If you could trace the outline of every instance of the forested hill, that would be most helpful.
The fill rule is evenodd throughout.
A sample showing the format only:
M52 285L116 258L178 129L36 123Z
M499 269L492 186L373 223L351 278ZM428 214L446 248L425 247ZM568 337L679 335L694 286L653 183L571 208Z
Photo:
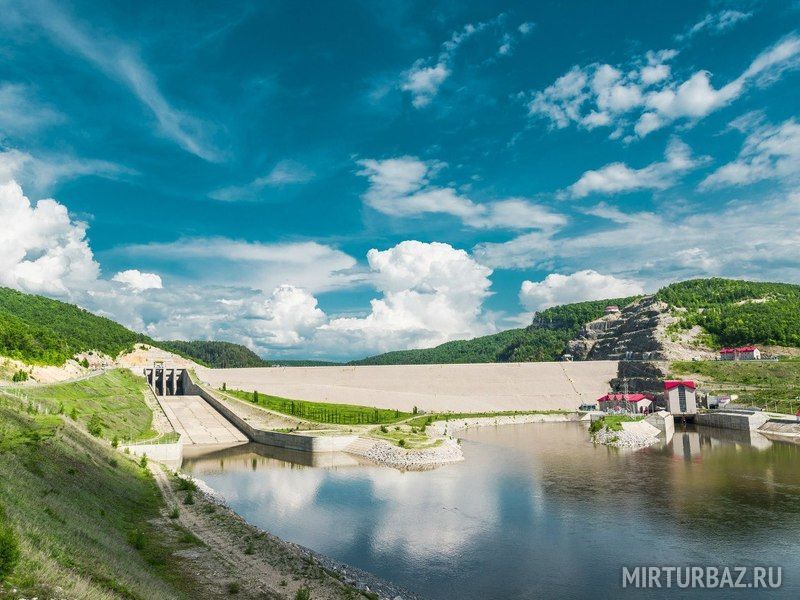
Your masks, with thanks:
M666 286L656 294L657 298L685 312L678 325L687 329L698 324L708 333L716 346L736 346L748 344L761 344L792 347L800 347L800 286L782 283L766 283L716 278L691 280Z
M215 368L270 367L270 362L263 359L243 345L221 341L189 341L172 340L154 342L159 348L185 356L205 365Z
M575 336L584 324L602 316L607 305L625 306L637 298L629 297L576 303L548 308L538 313L529 327L503 331L499 333L468 340L451 341L432 348L390 352L351 362L355 365L425 364L550 361L556 360L562 355L567 342Z
M269 364L244 346L227 342L157 342L142 334L138 334L111 320L91 313L72 304L0 287L0 355L33 364L60 365L77 354L92 350L99 351L114 357L124 350L132 349L135 343L139 342L161 347L211 367L235 367L268 366Z
M74 305L39 296L26 294L7 288L0 288L0 355L34 363L60 365L80 351L97 350L115 357L122 350L130 348L138 341L149 341L146 337L136 333L109 319L95 315Z

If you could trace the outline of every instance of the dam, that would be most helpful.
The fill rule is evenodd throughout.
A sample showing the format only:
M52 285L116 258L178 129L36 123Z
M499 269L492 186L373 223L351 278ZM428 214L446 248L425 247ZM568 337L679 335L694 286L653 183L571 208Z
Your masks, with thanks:
M248 442L248 437L203 398L194 388L187 371L181 368L167 367L165 363L158 361L152 367L144 369L144 374L164 413L175 431L180 434L182 445L227 445Z
M197 368L197 376L205 383L218 389L224 384L229 388L262 393L287 398L341 404L353 404L411 412L414 407L428 412L439 411L467 412L530 410L574 410L583 402L593 402L608 391L609 381L617 375L617 361L583 361L579 362L497 363L367 366L300 367L275 367L216 369Z

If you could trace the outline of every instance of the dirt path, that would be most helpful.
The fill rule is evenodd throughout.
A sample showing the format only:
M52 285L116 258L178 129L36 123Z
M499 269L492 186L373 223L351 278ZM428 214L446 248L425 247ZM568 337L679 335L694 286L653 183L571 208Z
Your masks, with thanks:
M192 492L193 504L184 504L189 492L178 490L178 479L165 473L160 466L153 464L150 469L165 500L167 514L176 506L179 511L178 519L172 520L166 515L165 527L169 521L176 522L203 543L196 549L181 551L181 557L191 562L195 573L209 592L207 597L231 597L231 586L238 586L235 597L264 599L295 598L298 588L307 587L313 600L362 599L367 597L336 579L311 558L299 552L296 547L249 525L240 517L201 491Z

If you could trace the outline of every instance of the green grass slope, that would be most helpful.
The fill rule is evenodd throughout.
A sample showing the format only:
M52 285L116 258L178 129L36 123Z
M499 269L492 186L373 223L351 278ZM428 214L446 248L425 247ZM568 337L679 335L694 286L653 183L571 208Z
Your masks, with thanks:
M16 393L25 402L50 413L63 414L88 426L91 421L100 429L95 429L98 437L111 439L115 436L122 440L140 440L154 437L157 433L152 430L152 412L145 402L144 397L149 391L144 378L135 376L128 369L118 369L74 382L42 386L31 386L11 388L11 393Z
M776 361L676 361L671 364L671 372L675 377L696 379L700 382L703 389L715 395L739 394L738 403L762 407L773 411L794 414L800 407L800 359Z
M716 346L738 346L748 344L761 344L794 347L800 347L800 286L782 283L770 283L712 278L691 280L670 285L659 291L656 296L670 305L687 311L676 326L687 329L699 324L707 331Z
M20 558L9 573L1 574L6 583L0 587L0 597L79 598L86 600L173 598L202 597L202 591L194 588L185 565L179 565L175 551L192 547L196 542L176 529L171 536L154 524L163 502L151 475L133 462L113 452L108 444L86 436L68 417L24 411L16 399L0 394L0 513L4 514L2 528L17 540ZM9 594L12 586L19 592Z
M238 390L226 390L225 393L242 400L256 404L273 411L311 421L322 423L350 425L375 424L384 424L393 423L412 416L411 413L388 409L381 409L367 406L325 403L290 399L263 394L259 394Z
M560 358L568 341L573 338L584 324L602 316L606 306L613 304L625 306L637 298L628 297L570 304L549 308L537 313L531 325L525 328L507 330L496 334L467 340L451 341L433 348L390 352L355 361L349 364L360 365L425 364L551 361Z

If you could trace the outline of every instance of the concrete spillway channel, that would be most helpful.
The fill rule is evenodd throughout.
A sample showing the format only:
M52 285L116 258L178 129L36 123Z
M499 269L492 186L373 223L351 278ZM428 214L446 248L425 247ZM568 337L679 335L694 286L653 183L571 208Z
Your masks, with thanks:
M310 432L289 433L274 431L295 424L282 417L222 394L217 394L198 384L187 370L166 368L156 363L153 368L145 368L145 375L172 427L181 435L181 445L231 445L250 441L291 450L309 452L331 452L344 450L358 438L354 435L316 435Z

